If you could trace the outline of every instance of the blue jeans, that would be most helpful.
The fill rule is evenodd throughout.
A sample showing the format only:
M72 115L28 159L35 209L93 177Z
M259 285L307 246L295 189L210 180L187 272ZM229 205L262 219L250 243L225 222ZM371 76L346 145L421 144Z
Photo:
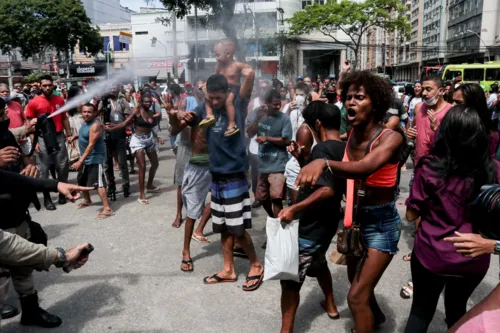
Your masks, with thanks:
M360 208L359 217L359 221L361 225L361 229L364 240L368 248L372 248L393 255L397 253L398 249L398 244L401 233L401 221L395 205L395 201L393 201L385 204L373 206L365 206Z

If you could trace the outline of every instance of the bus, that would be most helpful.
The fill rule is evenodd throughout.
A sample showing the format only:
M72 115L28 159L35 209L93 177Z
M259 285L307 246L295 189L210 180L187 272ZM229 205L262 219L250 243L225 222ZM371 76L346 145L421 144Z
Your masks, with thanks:
M482 84L489 88L489 86L495 82L500 82L500 61L491 61L484 64L472 64L450 65L444 66L440 72L441 76L444 81L453 81L457 76L461 76L464 83L473 83Z
M443 66L425 66L423 67L422 68L422 73L421 71L420 81L423 81L425 77L433 76L438 74L442 67Z

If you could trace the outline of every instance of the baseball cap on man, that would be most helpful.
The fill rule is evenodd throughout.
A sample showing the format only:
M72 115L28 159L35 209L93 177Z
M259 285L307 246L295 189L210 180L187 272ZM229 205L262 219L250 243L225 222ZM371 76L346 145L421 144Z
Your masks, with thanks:
M192 86L192 83L190 81L186 81L184 84L184 86Z
M296 80L302 80L305 78L303 76L299 75L296 77Z

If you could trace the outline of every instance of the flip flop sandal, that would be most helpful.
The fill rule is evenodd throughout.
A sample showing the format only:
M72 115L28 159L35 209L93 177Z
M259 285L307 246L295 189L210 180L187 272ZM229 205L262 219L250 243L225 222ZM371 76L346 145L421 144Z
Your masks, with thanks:
M408 254L403 257L403 261L408 262L412 261L411 260L412 253L410 253Z
M199 123L199 127L202 128L209 127L215 125L216 121L214 116L207 116Z
M137 201L142 204L144 205L148 205L149 203L150 202L146 199L138 199Z
M400 292L400 296L404 299L408 299L412 298L413 292L413 284L410 280L406 286L403 286Z
M211 276L208 276L203 279L204 284L208 284L209 285L213 284L226 283L232 283L237 281L237 277L236 279L225 279L218 276L217 273ZM210 279L214 279L216 281L207 281Z
M81 209L89 207L93 204L91 203L81 203L77 205L77 209Z
M233 135L239 132L240 131L237 125L233 126L232 128L228 128L224 134L224 136L228 137Z
M258 289L261 285L263 281L264 274L264 270L260 275L251 276L247 276L246 281L247 283L254 280L258 280L259 281L255 284L249 287L244 286L241 288L245 291L254 291Z
M194 268L193 262L192 259L188 259L190 260L182 260L182 264L184 264L188 266L188 268L190 264L192 268L191 269L187 268L189 269L183 269L181 266L181 271L186 272L193 272Z
M115 215L115 213L113 212L108 214L100 213L98 214L96 218L96 219L101 220L103 220Z
M192 235L192 239L201 243L208 244L212 242L207 238L209 237L204 236L200 236Z
M340 318L340 314L337 308L337 315L334 315L334 316L329 313L328 312L325 306L325 302L324 300L320 302L320 306L324 309L330 319L335 320L339 319Z

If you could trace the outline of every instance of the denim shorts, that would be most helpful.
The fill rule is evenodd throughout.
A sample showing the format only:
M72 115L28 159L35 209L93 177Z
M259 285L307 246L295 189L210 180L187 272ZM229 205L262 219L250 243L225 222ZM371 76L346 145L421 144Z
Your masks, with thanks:
M359 221L361 225L362 234L365 242L368 248L372 248L392 255L396 254L398 250L397 246L401 235L401 221L394 202L373 206L368 206L362 207L359 213Z

